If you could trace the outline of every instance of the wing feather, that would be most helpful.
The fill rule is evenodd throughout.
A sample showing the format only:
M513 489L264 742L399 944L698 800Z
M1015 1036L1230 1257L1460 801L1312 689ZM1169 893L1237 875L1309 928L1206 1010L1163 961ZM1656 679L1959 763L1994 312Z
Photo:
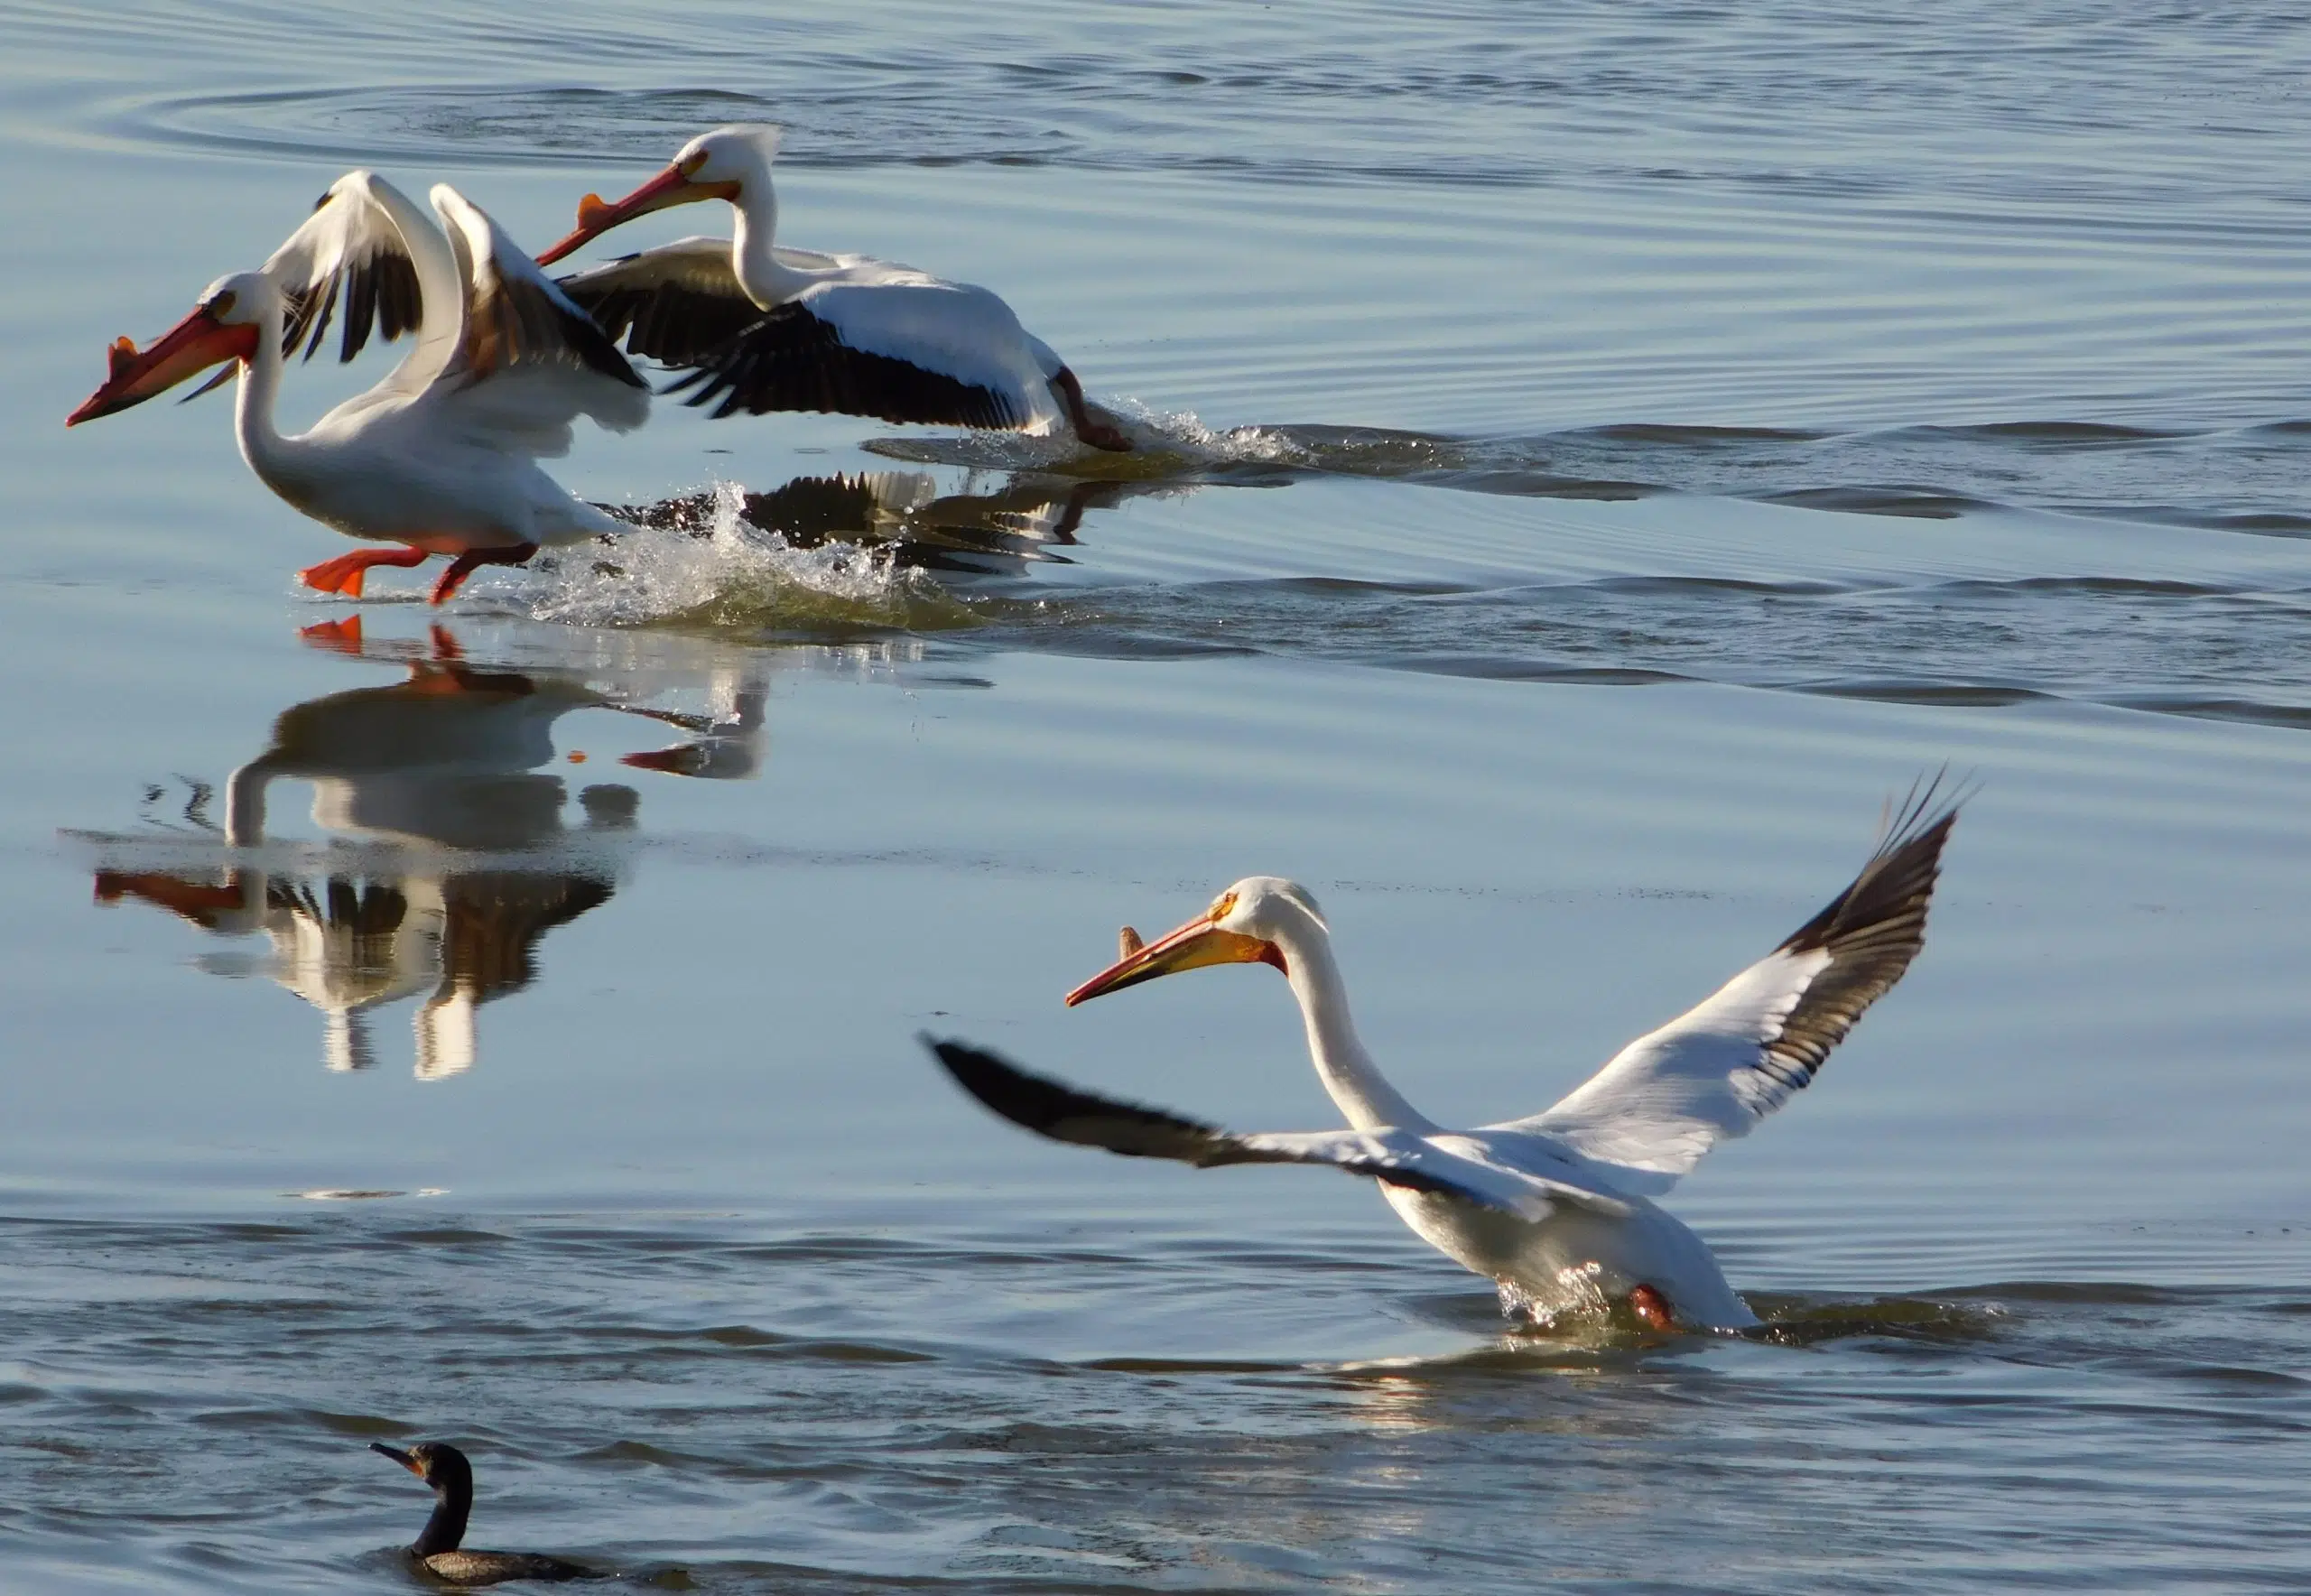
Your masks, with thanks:
M357 170L340 178L320 198L311 215L268 259L262 270L280 287L287 302L283 353L294 354L302 342L307 360L316 353L342 303L339 359L348 362L365 348L373 332L386 342L426 329L423 278L444 247L439 236L404 194L372 172ZM421 352L447 358L452 305L442 307L440 340L421 339Z
M455 360L443 375L459 379L458 398L478 415L544 439L560 428L561 447L566 449L568 422L580 413L612 431L628 431L646 419L650 390L609 338L480 209L444 183L432 190L432 202L442 218L467 290Z
M814 295L784 303L761 315L745 332L698 360L695 370L664 391L686 394L686 404L713 407L716 420L736 413L809 411L869 416L893 422L931 422L1002 430L1020 430L1035 418L1014 385L996 378L975 379L929 367L915 359L855 347L839 326L821 316Z
M1892 815L1878 848L1845 890L1775 950L1686 1014L1629 1044L1591 1079L1547 1111L1493 1128L1548 1136L1608 1166L1633 1190L1664 1191L1722 1139L1742 1136L1806 1085L1869 1006L1898 982L1921 948L1942 854L1965 795L1941 802L1941 777L1919 784Z
M1165 1158L1204 1168L1242 1164L1324 1165L1400 1188L1448 1197L1536 1221L1546 1216L1559 1194L1625 1213L1624 1206L1447 1152L1414 1135L1395 1129L1239 1134L1153 1108L1099 1096L1019 1068L990 1052L952 1040L921 1039L964 1090L994 1113L1047 1138L1139 1157Z
M623 339L627 352L677 367L691 367L761 320L763 312L740 285L732 264L729 240L692 237L562 277L557 283L572 302L589 313L610 339Z

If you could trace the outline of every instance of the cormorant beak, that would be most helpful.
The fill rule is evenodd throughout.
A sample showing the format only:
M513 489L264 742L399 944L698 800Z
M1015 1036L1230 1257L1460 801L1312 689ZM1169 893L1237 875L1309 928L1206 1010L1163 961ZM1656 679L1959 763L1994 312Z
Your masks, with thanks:
M220 361L248 358L254 354L258 329L253 324L227 326L218 321L207 305L199 307L142 353L127 337L117 339L109 351L110 371L107 381L66 419L68 427L131 408Z
M679 162L669 166L623 199L611 203L590 192L579 202L577 228L535 258L541 266L552 265L599 236L640 216L673 206L717 199L736 201L740 189L737 182L696 182Z
M1064 1001L1069 1007L1125 988L1188 970L1226 963L1265 962L1282 971L1287 968L1281 950L1268 941L1220 928L1206 915L1196 918L1154 942L1127 951L1122 958L1069 993ZM1137 942L1136 933L1128 940Z
M410 1452L378 1443L371 1443L370 1449L394 1461L422 1480L425 1477L422 1465Z

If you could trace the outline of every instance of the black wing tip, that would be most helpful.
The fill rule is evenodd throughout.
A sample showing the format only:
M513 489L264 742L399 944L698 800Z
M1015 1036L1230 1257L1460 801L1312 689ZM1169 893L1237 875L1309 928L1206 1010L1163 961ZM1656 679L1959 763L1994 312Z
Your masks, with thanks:
M1058 1116L1053 1111L1059 1100L1078 1095L1061 1082L1025 1071L996 1053L951 1038L937 1038L920 1031L916 1039L928 1048L960 1087L989 1110L1028 1129L1044 1132Z
M1098 1147L1127 1156L1156 1156L1200 1164L1224 1137L1214 1127L1146 1105L1101 1097L1019 1067L994 1052L954 1039L939 1039L923 1033L917 1037L936 1057L961 1088L991 1112L1024 1128L1053 1140Z
M1980 789L1972 777L1952 784L1946 766L1929 775L1921 775L1901 798L1886 804L1877 846L1846 889L1783 942L1782 950L1800 951L1826 948L1880 927L1914 920L1917 936L1922 941L1924 918L1940 872L1941 857L1963 809Z
M957 1082L983 1102L988 1101L977 1082L999 1080L1023 1073L999 1055L956 1039L936 1037L927 1031L917 1031L914 1038L933 1054Z
M1947 762L1931 773L1921 773L1900 801L1889 800L1881 816L1880 839L1872 859L1889 857L1935 836L1944 841L1963 807L1980 793L1982 783L1972 771L1954 780Z

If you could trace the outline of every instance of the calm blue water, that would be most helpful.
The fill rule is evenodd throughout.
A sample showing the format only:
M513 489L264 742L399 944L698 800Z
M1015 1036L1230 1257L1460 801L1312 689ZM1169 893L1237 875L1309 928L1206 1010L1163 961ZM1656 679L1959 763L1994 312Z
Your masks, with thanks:
M2298 17L1956 6L1926 19L1795 7L560 7L525 21L447 4L370 12L323 5L0 10L0 331L11 348L0 566L0 1588L42 1591L394 1589L425 1499L365 1443L451 1438L479 1470L476 1544L555 1550L649 1588L743 1591L2291 1591L2311 1577L2311 1141L2306 471L2306 33ZM817 416L711 424L672 404L633 438L588 432L556 473L589 499L661 510L617 547L484 577L440 615L389 571L358 608L303 594L289 574L344 545L269 496L234 456L222 398L60 430L116 334L153 337L216 275L257 264L341 170L456 183L534 246L707 125L783 121L782 236L993 284L1148 441L1127 459ZM1324 899L1367 1036L1411 1098L1441 1120L1529 1112L1774 943L1849 876L1886 794L1945 762L1982 784L1953 846L1926 952L1799 1102L1674 1194L1776 1330L1765 1341L1599 1347L1510 1332L1490 1290L1406 1233L1369 1190L1295 1171L1156 1168L1028 1140L960 1099L909 1040L928 1026L1116 1092L1249 1128L1333 1124L1273 979L1220 971L1063 1011L1127 921L1153 933L1248 871L1295 875ZM295 372L283 413L296 423L385 369ZM722 225L701 210L634 229L635 243Z

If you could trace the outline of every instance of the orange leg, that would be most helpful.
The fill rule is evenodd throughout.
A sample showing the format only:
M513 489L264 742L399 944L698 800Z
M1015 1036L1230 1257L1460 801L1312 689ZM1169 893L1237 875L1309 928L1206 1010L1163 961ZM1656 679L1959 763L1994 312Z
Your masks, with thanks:
M1673 1332L1675 1328L1674 1314L1666 1297L1650 1285L1639 1285L1631 1291L1628 1299L1632 1311L1648 1328L1662 1333Z
M425 551L412 547L400 549L360 550L309 567L298 573L302 583L320 591L338 593L352 598L361 598L367 571L376 564L413 568L430 557Z
M493 563L521 564L538 552L539 545L533 542L501 548L471 550L459 555L434 585L430 597L432 605L440 606L455 594L474 571L482 565Z

